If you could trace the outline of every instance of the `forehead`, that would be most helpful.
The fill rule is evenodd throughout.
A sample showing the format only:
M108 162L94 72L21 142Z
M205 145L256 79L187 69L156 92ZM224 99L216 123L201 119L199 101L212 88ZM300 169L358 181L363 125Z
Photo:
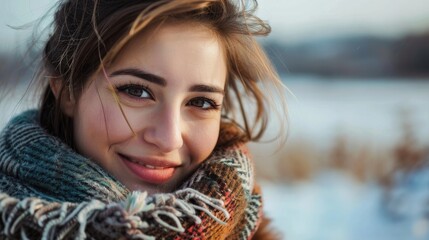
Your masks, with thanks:
M179 80L206 79L218 80L222 77L224 81L226 77L226 63L223 45L215 33L203 25L192 23L183 23L179 24L165 24L144 32L140 33L133 38L128 43L119 53L113 64L114 68L129 67L136 67L149 72L162 76L167 79L186 78Z

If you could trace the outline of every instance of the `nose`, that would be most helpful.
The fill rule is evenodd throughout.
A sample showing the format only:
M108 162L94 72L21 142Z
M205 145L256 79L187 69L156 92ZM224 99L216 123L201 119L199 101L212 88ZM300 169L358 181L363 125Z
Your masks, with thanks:
M181 123L180 110L170 109L161 109L153 115L152 118L144 120L146 121L150 121L149 126L144 132L144 140L148 143L155 145L159 151L166 153L171 152L180 148L183 146L183 140L181 127Z

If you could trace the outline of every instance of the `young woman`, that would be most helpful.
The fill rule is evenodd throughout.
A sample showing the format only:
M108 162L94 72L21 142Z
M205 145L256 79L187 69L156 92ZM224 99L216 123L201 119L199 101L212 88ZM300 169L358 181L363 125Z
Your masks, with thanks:
M83 239L157 239L251 239L263 219L261 194L254 182L252 164L244 145L247 141L259 139L265 129L268 116L269 96L282 100L282 85L253 36L269 34L269 26L252 14L257 2L218 0L142 1L69 0L60 2L54 19L53 28L43 52L43 65L39 79L44 88L39 109L25 112L14 118L0 134L0 203L2 238ZM272 91L262 94L262 85L268 85ZM253 114L246 111L251 106Z

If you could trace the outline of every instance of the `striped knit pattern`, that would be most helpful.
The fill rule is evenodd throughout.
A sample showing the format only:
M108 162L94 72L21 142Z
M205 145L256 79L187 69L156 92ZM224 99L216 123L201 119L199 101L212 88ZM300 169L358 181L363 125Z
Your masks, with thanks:
M261 218L262 200L259 190L254 187L253 168L245 147L238 145L215 150L212 154L182 186L173 193L148 196L144 193L131 194L125 187L96 164L73 151L57 139L47 134L37 123L37 111L28 111L13 119L0 135L0 216L0 238L16 239L22 238L28 234L38 239L116 239L121 238L132 239L250 239L257 229Z
M36 121L37 117L37 111L28 111L18 117L13 119L3 131L0 140L0 171L7 174L1 175L0 184L4 186L3 181L9 181L11 176L17 181L15 185L6 186L7 192L19 198L31 196L38 196L48 200L57 200L73 202L88 201L95 198L107 201L113 201L124 199L129 192L124 186L96 164L76 153L71 149L59 140L46 134L43 129L38 126ZM68 195L63 196L64 192Z

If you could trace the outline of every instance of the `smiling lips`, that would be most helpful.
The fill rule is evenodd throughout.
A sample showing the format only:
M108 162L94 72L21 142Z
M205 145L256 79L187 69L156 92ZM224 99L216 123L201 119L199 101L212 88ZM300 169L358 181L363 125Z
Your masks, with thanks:
M165 183L172 178L175 171L180 165L176 165L158 161L159 160L143 159L138 159L127 156L122 154L118 154L124 163L130 170L132 172L143 181L154 184L160 184Z

